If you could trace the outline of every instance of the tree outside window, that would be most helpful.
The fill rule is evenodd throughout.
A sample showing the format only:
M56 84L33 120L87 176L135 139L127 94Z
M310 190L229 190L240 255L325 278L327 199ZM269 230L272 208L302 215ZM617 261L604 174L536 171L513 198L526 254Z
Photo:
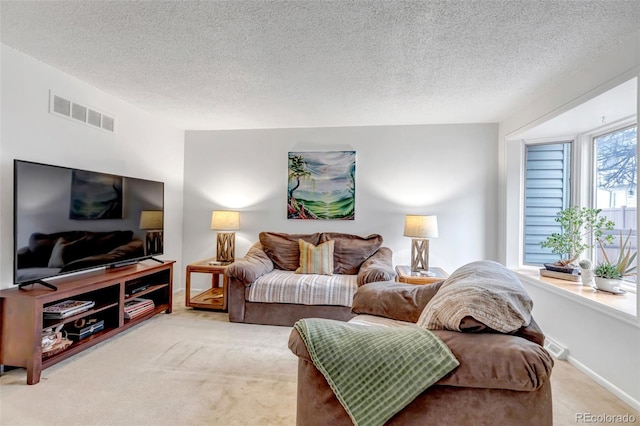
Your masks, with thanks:
M602 209L602 214L615 222L615 228L613 234L617 236L622 232L625 236L631 231L632 250L637 250L637 125L629 127L599 136L594 139L595 177L595 201L596 207ZM619 250L618 243L620 238L615 238L616 243L607 247L607 251L613 257L617 256ZM596 262L602 262L602 253L596 252Z

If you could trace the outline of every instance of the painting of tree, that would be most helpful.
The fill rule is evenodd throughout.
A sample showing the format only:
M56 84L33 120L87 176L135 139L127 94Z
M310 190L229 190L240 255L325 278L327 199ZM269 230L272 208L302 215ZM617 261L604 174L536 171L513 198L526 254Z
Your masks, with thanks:
M355 216L355 151L326 151L324 152L289 152L288 163L288 186L287 215L289 219L317 220L328 219L353 220Z

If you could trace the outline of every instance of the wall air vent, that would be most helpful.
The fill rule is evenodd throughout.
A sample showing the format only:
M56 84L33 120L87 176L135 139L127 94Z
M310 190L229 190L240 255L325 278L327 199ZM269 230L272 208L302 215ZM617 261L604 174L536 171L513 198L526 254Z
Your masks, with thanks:
M87 125L113 133L115 128L115 118L105 113L93 108L60 96L50 91L49 112L52 114L72 119L77 122L81 122Z
M566 359L568 354L568 348L567 348L560 344L545 336L544 348L553 356L557 359L562 360Z

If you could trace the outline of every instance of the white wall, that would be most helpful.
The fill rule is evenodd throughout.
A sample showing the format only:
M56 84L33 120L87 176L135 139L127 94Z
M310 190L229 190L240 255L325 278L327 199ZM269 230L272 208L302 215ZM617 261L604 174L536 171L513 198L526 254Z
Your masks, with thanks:
M182 216L183 156L184 131L171 126L118 99L2 44L1 49L0 175L0 289L13 286L13 158L112 173L165 182L165 258L179 261L174 270L174 285L182 288ZM83 104L108 113L116 118L116 132L112 133L48 113L49 90Z
M404 216L409 213L438 215L440 237L430 242L430 265L443 267L450 272L465 263L480 259L496 259L497 251L497 128L495 124L362 127L220 131L187 131L185 140L184 245L183 257L186 263L215 255L215 232L209 229L211 213L213 209L238 209L241 213L241 228L236 234L236 257L241 257L257 239L260 231L303 233L319 231L337 231L365 235L379 232L394 253L394 264L410 264L410 239L403 236ZM356 200L355 221L286 220L287 160L289 151L303 151L309 148L319 150L352 149L356 150Z
M576 297L562 297L549 286L525 284L534 301L534 316L549 337L568 347L570 362L598 381L635 408L640 410L640 322L637 318L630 318L605 310L598 310ZM520 267L522 207L521 203L522 179L520 165L523 157L521 142L510 140L510 136L540 124L640 74L640 30L630 37L624 40L604 58L600 58L589 67L578 71L537 98L523 104L522 108L500 123L500 196L501 202L500 223L504 224L500 231L500 260L511 267ZM637 98L640 103L640 91Z

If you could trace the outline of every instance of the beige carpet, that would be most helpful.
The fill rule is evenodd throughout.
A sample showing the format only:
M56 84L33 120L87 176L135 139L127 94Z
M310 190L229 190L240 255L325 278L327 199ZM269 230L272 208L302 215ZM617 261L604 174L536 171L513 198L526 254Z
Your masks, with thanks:
M291 328L228 323L227 314L183 308L182 295L174 297L176 307L171 315L160 315L112 339L44 371L39 385L27 386L25 369L15 369L0 377L0 426L24 425L260 425L295 425L297 359L286 347ZM554 426L576 425L576 413L609 414L633 414L640 425L640 415L618 399L565 362L557 362L553 372Z
M171 315L160 315L101 344L43 371L40 383L33 386L25 386L26 374L24 369L12 370L0 378L0 425L19 425L295 425L297 358L286 348L290 328L229 323L226 314L178 308Z

